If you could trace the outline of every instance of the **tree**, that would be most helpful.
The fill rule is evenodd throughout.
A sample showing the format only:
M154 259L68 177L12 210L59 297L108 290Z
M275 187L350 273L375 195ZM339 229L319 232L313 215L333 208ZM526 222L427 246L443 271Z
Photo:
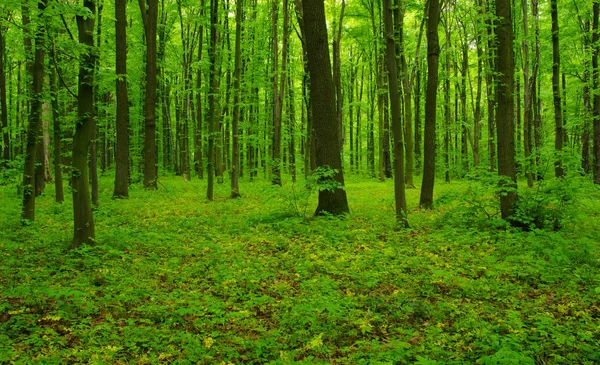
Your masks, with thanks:
M523 82L524 88L523 97L524 103L523 126L523 136L525 164L525 171L529 187L533 187L533 176L531 160L531 154L533 147L533 142L532 137L533 127L532 86L530 81L529 57L529 36L528 13L527 0L522 0L523 32L523 39L522 43L523 55Z
M4 26L0 24L0 119L2 131L2 152L0 166L7 164L10 159L10 152L11 148L10 141L8 119L8 112L6 86L6 73L4 57L5 57L6 49L4 37Z
M116 81L116 152L115 156L116 164L116 171L113 195L116 198L128 198L129 164L129 105L127 90L127 22L126 14L127 0L115 0L116 60L116 72L117 76Z
M236 5L236 33L235 50L234 73L234 92L232 130L233 137L232 140L232 160L231 197L234 198L240 197L239 186L239 172L240 158L239 135L240 98L241 59L241 38L242 34L241 29L243 17L243 0L237 0ZM287 7L284 5L285 11L287 11Z
M386 47L386 60L388 71L388 83L390 102L394 140L394 186L396 209L396 216L397 220L400 224L405 226L408 224L407 217L405 190L405 181L404 158L405 150L400 110L399 79L396 55L397 54L395 38L396 33L394 29L393 14L394 11L390 0L384 0L383 4Z
M340 140L340 131L336 121L336 113L335 90L332 76L324 8L324 2L320 0L303 0L303 16L306 39L308 66L310 74L310 90L312 105L312 112L314 127L315 156L317 168L328 168L336 170L334 178L338 185L329 189L319 190L319 200L315 215L326 213L336 215L348 213L349 210L344 184L339 143L332 143Z
M496 95L497 104L496 111L496 116L498 156L498 174L500 178L500 186L502 190L500 194L501 215L504 220L512 216L517 196L514 134L515 130L514 123L514 100L513 95L515 66L513 48L513 30L511 0L496 0L496 15L498 19L497 28L497 47L496 61L498 80Z
M146 88L145 86L144 121L144 187L148 189L157 189L157 167L156 144L156 109L157 87L157 32L158 10L158 0L138 0L145 32L146 48Z
M428 209L433 208L433 193L435 177L436 123L436 115L438 76L439 50L438 28L440 13L439 0L429 0L429 4L427 24L427 59L428 71L426 97L425 112L424 148L423 161L423 174L420 199L420 207Z
M30 89L30 103L29 124L26 141L23 182L23 201L22 218L23 222L31 221L35 221L35 203L36 181L35 176L36 172L35 163L37 151L38 138L41 128L42 90L44 75L44 66L45 50L43 46L45 35L43 24L41 24L44 11L47 5L47 0L38 2L38 23L35 29L35 41L36 45L33 64L29 60L27 69L30 74L32 81ZM23 19L24 24L28 24L28 9L25 4L24 8ZM31 48L31 40L27 35L25 38L25 48ZM29 46L27 43L29 38Z
M94 45L94 22L95 4L94 0L83 0L83 6L89 13L85 15L77 15L78 40L85 48L81 56L79 67L77 112L78 118L73 139L72 168L72 189L74 216L74 237L70 248L76 248L84 244L93 244L95 239L95 227L90 197L90 191L88 171L88 153L94 130L94 107L93 102L95 54Z
M61 141L62 137L61 124L58 99L58 90L56 76L56 69L51 66L50 79L50 85L52 93L51 98L51 103L54 138L54 169L55 175L54 179L55 183L55 201L59 203L64 203L64 195L62 173L62 145Z
M215 163L216 158L215 147L215 140L217 132L217 107L216 102L219 86L218 77L216 67L217 59L218 27L218 0L210 0L210 32L209 65L209 78L210 90L208 95L209 131L208 140L207 189L207 200L213 201L214 187Z
M596 0L595 0L593 5L592 38L593 51L592 60L593 74L592 72L594 96L593 99L593 139L594 143L593 150L593 179L595 184L600 184L600 96L597 91L600 86L600 72L598 59L600 51L599 17L600 9L600 3Z
M552 34L553 63L552 66L552 82L555 124L555 151L557 154L555 164L555 177L564 177L564 171L562 165L562 156L560 156L563 146L563 137L564 133L563 128L563 116L561 100L560 81L560 59L559 36L558 14L557 7L557 0L551 0Z

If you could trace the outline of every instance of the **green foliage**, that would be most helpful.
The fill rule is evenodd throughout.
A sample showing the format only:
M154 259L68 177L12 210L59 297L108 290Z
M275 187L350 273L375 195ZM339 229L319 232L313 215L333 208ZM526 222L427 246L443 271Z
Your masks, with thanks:
M328 166L318 166L307 178L304 183L304 190L299 192L296 191L294 183L292 187L291 204L296 214L304 218L305 220L308 219L307 212L311 196L316 192L327 191L333 191L337 189L344 189L343 185L336 180L335 178L339 171Z
M418 190L407 190L412 230L396 232L391 203L393 184L350 177L346 184L353 214L342 220L320 217L307 221L288 212L285 198L293 193L290 184L274 188L266 180L244 185L244 199L227 199L229 186L216 185L216 202L206 202L202 194L205 182L163 177L158 191L151 192L133 184L129 200L110 200L111 178L100 179L100 205L95 212L98 245L68 251L72 227L70 202L54 204L51 188L38 201L37 221L30 226L19 225L19 199L3 199L0 210L0 363L181 364L531 364L594 364L600 362L600 333L597 325L600 284L598 193L582 183L574 193L581 213L557 232L540 230L526 232L465 226L468 208L482 216L488 200L497 204L492 176L487 184L473 180L439 186L437 211L417 211ZM13 196L12 186L1 186L0 197ZM483 208L476 206L476 196L483 193Z

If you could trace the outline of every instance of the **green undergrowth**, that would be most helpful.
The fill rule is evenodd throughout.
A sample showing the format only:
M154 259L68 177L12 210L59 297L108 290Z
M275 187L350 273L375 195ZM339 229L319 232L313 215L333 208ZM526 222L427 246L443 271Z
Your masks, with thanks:
M346 186L352 214L341 219L330 217L309 218L317 203L300 182L275 188L266 182L241 182L242 199L228 199L228 186L218 185L214 203L205 200L205 181L186 182L174 177L161 178L158 191L144 191L140 185L132 185L129 200L111 200L111 177L102 177L100 206L95 209L97 246L68 251L72 230L71 202L60 205L53 202L52 185L37 202L37 222L24 227L19 224L19 199L13 185L0 186L0 363L80 364L476 364L600 364L600 190L577 177L568 182L568 199L561 196L560 187L529 189L520 185L523 202L519 212L530 228L519 231L506 226L500 219L493 185L480 178L466 178L456 183L436 183L436 211L418 211L418 189L407 190L411 229L397 229L394 220L392 183L349 177Z

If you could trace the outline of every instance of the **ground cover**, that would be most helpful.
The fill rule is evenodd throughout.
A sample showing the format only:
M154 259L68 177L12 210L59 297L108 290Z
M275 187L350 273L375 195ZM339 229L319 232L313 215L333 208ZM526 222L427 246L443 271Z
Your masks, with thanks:
M586 181L571 177L566 187L562 185L523 192L523 219L532 222L530 231L509 229L497 217L497 200L485 179L474 178L436 186L436 211L418 211L418 190L408 190L410 229L397 230L394 223L392 183L351 177L346 187L352 214L342 219L327 217L307 219L315 205L314 194L306 200L302 183L273 187L266 182L242 183L242 199L228 200L228 186L217 186L215 202L206 202L204 182L196 180L186 183L175 177L161 178L158 192L149 192L133 184L129 200L111 200L111 177L102 177L100 206L95 212L98 246L67 251L72 234L71 203L54 204L51 188L38 200L37 222L25 227L19 224L19 199L13 185L0 186L0 363L191 364L597 364L600 358L600 191Z

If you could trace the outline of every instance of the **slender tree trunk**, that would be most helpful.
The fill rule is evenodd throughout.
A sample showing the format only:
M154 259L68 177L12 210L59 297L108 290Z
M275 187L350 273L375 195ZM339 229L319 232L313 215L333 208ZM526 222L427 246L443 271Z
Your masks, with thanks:
M491 19L490 13L492 13L490 0L483 0L484 5L483 10L486 15L485 21L488 41L487 43L488 59L487 65L488 69L486 73L487 105L488 144L489 162L489 167L491 172L496 171L496 147L494 138L495 132L495 122L494 109L496 105L495 82L494 72L496 67L495 63L496 43L495 38L494 23Z
M201 88L202 90L202 71L199 67L197 71L196 88L196 132L194 138L194 143L195 147L194 152L194 166L199 179L203 179L203 130L203 104ZM197 62L202 62L204 26L200 26L199 34ZM201 16L205 15L204 14L205 1L201 0L200 7L201 5Z
M477 79L475 107L474 111L473 136L473 162L476 169L480 164L480 150L481 128L482 111L481 106L483 67L483 49L481 43L482 41L478 31L476 38L477 56Z
M319 202L315 214L319 215L325 212L335 215L348 213L349 209L345 190L343 189L344 181L339 144L331 142L340 140L340 130L336 122L335 90L332 77L329 54L327 32L324 7L324 2L319 0L303 0L303 12L306 35L306 39L311 85L311 96L315 135L315 155L317 167L336 169L334 178L340 186L332 189L319 191Z
M116 151L115 155L116 167L116 171L113 195L114 198L128 198L129 163L129 105L127 90L127 46L126 39L127 25L126 14L127 0L115 0L116 58L116 119Z
M35 164L37 148L37 142L41 126L42 98L42 88L44 76L44 64L45 50L42 46L44 37L44 28L40 18L39 27L35 30L36 46L33 64L29 59L27 62L27 69L32 79L30 91L31 105L29 116L29 125L27 133L25 156L23 182L23 202L22 217L23 223L35 220L35 194L36 190L35 169ZM23 25L29 24L28 10L24 5L23 10ZM45 9L47 4L47 0L38 2L38 8L41 18L41 14ZM27 35L25 38L26 46L31 52L31 38Z
M62 149L61 145L62 139L61 123L60 116L58 98L58 92L55 68L51 66L50 78L51 96L51 102L53 126L53 139L54 165L55 201L58 203L64 203L64 195L62 173Z
M397 222L404 226L408 226L406 203L405 188L404 141L400 113L400 104L398 67L396 57L396 51L395 34L393 18L393 8L390 0L383 0L386 47L386 59L388 71L388 81L390 102L392 118L392 125L394 137L394 189L396 216Z
M210 91L208 95L209 111L208 159L207 184L207 200L213 201L214 187L215 165L216 160L215 147L215 138L217 138L217 122L218 114L216 100L218 92L218 78L216 66L217 61L218 23L218 0L210 0L211 11L210 12L210 22L211 26L210 33L210 38L209 61L210 66L209 75Z
M525 159L524 168L527 179L528 186L533 188L533 168L531 159L532 147L533 147L532 140L533 109L532 106L532 86L530 82L530 76L529 61L530 57L529 52L529 33L527 0L522 0L523 39L522 43L523 55L523 96L524 102L523 125L523 139L524 155Z
M77 20L79 35L79 43L89 48L81 57L79 68L78 90L78 119L73 140L72 177L74 220L74 237L70 248L76 248L84 244L93 244L95 240L95 228L91 203L88 173L88 152L94 132L94 110L93 99L95 52L90 49L94 47L94 17L85 17L78 15ZM95 0L84 0L83 5L91 14L95 13Z
M339 140L342 165L344 160L343 155L345 140L345 133L343 123L343 96L341 78L341 49L342 27L345 8L345 0L342 0L342 4L336 31L332 44L333 62L333 77L336 99L336 119L340 133L340 140ZM335 22L334 27L335 29Z
M518 198L517 194L514 135L514 99L513 95L514 79L513 29L511 9L511 0L496 0L496 14L498 18L497 31L498 46L496 62L499 81L497 88L497 104L496 117L498 149L498 173L500 177L500 187L505 190L500 194L501 215L503 219L507 219L513 215L514 209L514 204Z
M554 164L556 177L564 177L564 171L562 164L563 133L563 120L560 85L560 59L559 36L559 30L557 8L557 0L550 0L551 7L552 27L553 66L552 85L553 93L555 128L555 151L556 155Z
M449 183L451 179L450 176L450 146L451 134L450 129L452 124L450 95L451 87L450 77L451 73L451 61L450 57L451 51L451 28L449 12L450 10L446 11L445 28L445 68L444 91L444 136L443 140L444 148L443 153L445 182Z
M243 4L242 0L236 0L236 33L235 50L234 73L234 92L232 130L233 137L232 142L232 160L231 197L236 198L240 197L239 186L239 167L240 163L239 130L240 102L240 89L241 67L241 27L243 19Z
M600 95L596 92L594 92L593 103L593 139L594 143L593 148L593 179L595 184L600 184ZM592 76L593 90L597 90L600 87L599 72L600 74L598 58L600 51L599 40L600 42L599 24L600 3L596 0L593 5L593 11L592 42L593 48L592 65L593 71Z
M405 167L405 173L406 187L411 189L415 188L414 183L414 154L413 137L412 114L412 88L410 84L407 61L406 60L406 52L404 40L404 19L405 9L403 8L396 12L396 14L400 18L395 21L400 26L397 30L399 41L399 49L402 74L401 78L402 82L404 109L404 120L405 136L404 140L406 160ZM399 0L395 0L397 9L402 6Z
M414 119L415 141L414 146L415 154L416 168L420 170L422 165L421 158L422 154L422 150L421 145L422 145L421 122L421 72L420 61L419 64L415 64L416 69L417 67L416 73L414 99Z
M423 174L419 206L423 208L429 209L433 208L433 194L435 178L436 120L437 96L438 77L439 49L438 26L440 14L439 0L429 0L429 4L427 24L427 53L428 75L426 96L425 117L424 148Z
M94 84L93 87L93 119L92 136L90 144L90 161L89 161L92 204L95 206L99 206L99 192L98 169L98 153L97 149L98 127L98 119L99 115L98 108L98 104L101 99L98 94L98 85ZM96 0L97 8L96 18L97 22L96 33L96 45L98 50L100 50L102 43L102 13L103 7L102 0ZM99 55L98 57L94 57L94 70L98 68Z
M5 54L6 50L4 36L4 30L3 26L0 26L0 119L2 131L2 140L3 144L2 153L0 164L0 167L6 166L10 158L10 153L11 149L8 117L9 111L7 105L6 75L5 58Z
M540 180L542 177L540 173L542 142L542 129L543 129L541 112L540 79L538 76L540 65L541 51L540 32L539 21L538 0L532 0L532 14L534 22L535 40L535 44L536 44L532 74L530 80L530 87L533 89L531 95L533 107L533 120L535 156L535 176L536 180Z

